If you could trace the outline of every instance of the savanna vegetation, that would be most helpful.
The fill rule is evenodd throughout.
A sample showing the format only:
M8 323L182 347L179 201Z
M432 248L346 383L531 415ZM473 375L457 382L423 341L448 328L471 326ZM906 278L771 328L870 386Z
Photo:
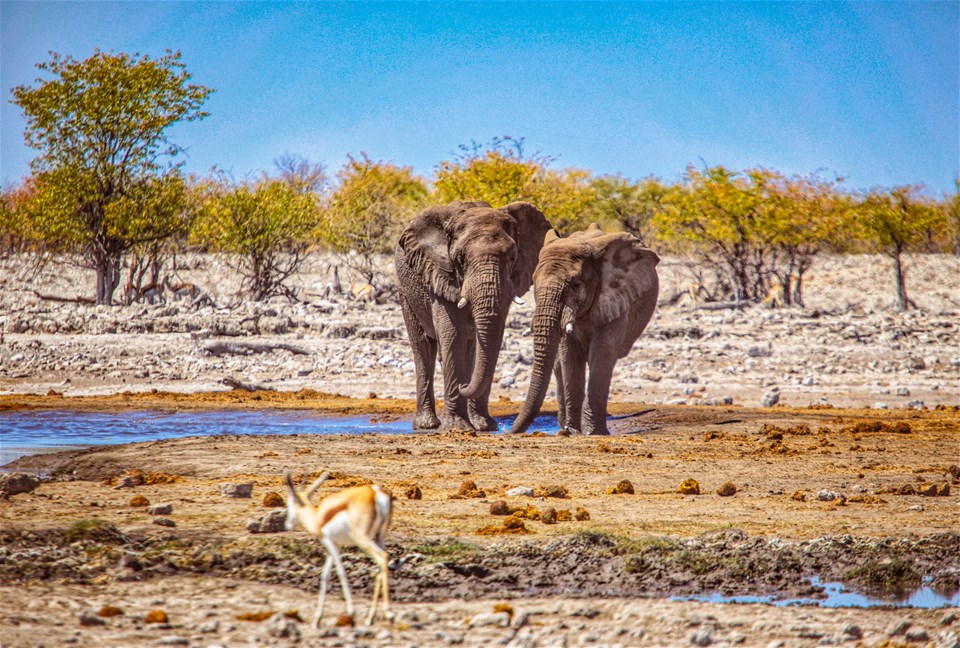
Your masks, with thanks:
M784 304L803 304L803 278L819 253L881 253L891 258L891 288L901 310L915 305L908 295L904 254L921 252L960 253L960 190L937 198L919 184L859 191L845 187L841 178L819 175L789 176L765 167L735 170L719 166L689 167L682 177L670 181L648 176L637 180L556 165L556 158L539 152L528 155L523 138L497 137L487 144L472 143L436 165L431 178L418 177L410 167L353 154L331 178L323 165L287 153L278 158L274 172L238 181L217 170L205 177L185 175L167 130L178 122L204 119L203 103L213 90L193 83L177 52L157 57L98 52L83 62L58 54L38 66L49 78L13 89L14 101L27 116L26 142L37 151L29 177L3 190L0 202L0 253L31 253L42 263L56 253L72 252L96 270L95 302L113 304L123 267L127 269L124 303L163 281L165 263L181 249L199 249L220 254L242 275L247 296L258 301L279 295L298 299L289 282L313 250L330 251L367 283L384 282L375 259L392 251L399 230L423 206L455 200L484 200L496 206L523 199L539 206L562 235L598 222L605 228L633 232L658 251L686 258L700 299L759 302L775 291Z

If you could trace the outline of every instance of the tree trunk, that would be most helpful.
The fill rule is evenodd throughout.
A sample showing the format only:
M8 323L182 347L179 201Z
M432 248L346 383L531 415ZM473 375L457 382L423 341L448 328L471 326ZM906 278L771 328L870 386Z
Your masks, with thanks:
M115 256L107 254L96 260L97 285L96 288L96 303L99 305L112 305L112 297L114 292L120 281L120 255Z
M898 310L903 311L908 310L911 302L907 294L905 283L905 270L903 266L902 257L903 250L902 246L897 246L894 251L893 255L896 275L896 285L898 304Z

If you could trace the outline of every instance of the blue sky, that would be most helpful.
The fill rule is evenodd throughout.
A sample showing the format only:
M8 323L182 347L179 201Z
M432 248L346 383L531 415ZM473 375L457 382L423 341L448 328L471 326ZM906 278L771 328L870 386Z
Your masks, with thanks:
M173 139L188 149L186 169L204 174L214 164L240 178L273 168L273 160L285 153L300 155L336 171L350 152L409 166L425 177L460 145L504 135L524 137L527 151L558 156L555 164L639 178L651 175L675 181L690 163L742 168L765 165L793 175L821 170L844 177L850 189L923 182L934 193L949 191L960 171L960 2L786 2L500 3L18 2L0 3L1 176L6 185L25 175L34 152L23 145L23 115L10 101L13 86L33 83L50 50L84 59L97 49L161 55L166 48L180 51L194 81L218 90L206 103L209 119L174 127Z

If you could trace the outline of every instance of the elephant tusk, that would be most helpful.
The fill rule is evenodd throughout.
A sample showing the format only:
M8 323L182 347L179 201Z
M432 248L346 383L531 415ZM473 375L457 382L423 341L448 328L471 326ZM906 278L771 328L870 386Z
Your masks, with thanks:
M525 305L525 301L520 298L518 295L513 298L513 302L518 305Z
M572 322L568 322L565 326L564 331L568 334L572 334L573 330L573 324Z
M461 309L465 307L467 304L467 300L465 297L461 297L457 304L457 307Z

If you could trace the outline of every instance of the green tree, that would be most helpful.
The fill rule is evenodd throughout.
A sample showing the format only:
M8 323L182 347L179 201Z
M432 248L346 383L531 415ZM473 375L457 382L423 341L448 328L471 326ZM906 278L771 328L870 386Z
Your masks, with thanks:
M948 220L943 205L923 194L923 187L919 185L902 185L889 190L874 190L861 202L858 220L865 238L870 241L884 254L891 258L894 263L897 304L901 311L917 306L908 295L906 285L906 270L903 263L903 255L908 252L922 250L933 232L944 230Z
M474 143L471 147L462 146L453 160L443 161L435 168L434 193L437 202L450 202L455 200L485 201L495 207L522 200L533 204L543 211L554 227L563 233L585 226L584 215L594 198L594 192L588 172L576 169L553 170L548 167L554 158L538 154L526 158L523 149L523 139L504 137L495 139L486 147Z
M207 114L199 109L212 90L191 83L179 53L168 52L160 58L98 51L83 61L57 54L37 67L53 77L37 81L35 86L22 85L13 89L14 101L24 112L27 123L25 137L27 144L40 152L30 164L37 181L37 200L28 213L38 221L34 230L47 241L79 245L97 272L96 303L109 305L119 280L122 257L126 252L169 228L154 223L143 229L143 221L129 222L131 214L150 214L150 208L131 206L131 202L147 195L144 190L156 186L156 180L174 168L172 160L181 149L168 138L168 129L177 122L203 119ZM157 218L170 212L152 211Z
M729 295L737 300L760 301L768 291L771 275L770 268L775 262L776 249L773 244L773 233L769 225L774 204L770 199L768 181L771 174L762 168L739 173L718 166L701 171L688 166L685 181L663 195L663 209L654 214L653 223L659 238L677 251L692 254L702 266L714 273L718 293Z
M377 273L376 257L380 254L392 252L400 231L410 218L426 204L428 192L425 182L414 175L411 167L401 167L381 161L371 160L364 152L357 158L351 156L337 174L338 185L330 195L325 207L319 237L339 254L346 265L360 274L367 282L374 284Z
M261 301L280 294L295 301L295 292L284 283L298 271L308 254L311 233L316 227L318 215L318 196L311 191L302 191L296 186L282 180L269 179L232 186L221 179L216 179L197 189L204 196L201 201L200 214L191 235L192 241L215 251L227 253L226 261L243 276L243 287L253 300Z
M663 202L669 188L658 180L650 177L638 182L632 182L618 174L593 177L590 182L594 196L586 211L584 220L610 226L615 225L649 243L654 235L652 220L655 214L663 209Z

